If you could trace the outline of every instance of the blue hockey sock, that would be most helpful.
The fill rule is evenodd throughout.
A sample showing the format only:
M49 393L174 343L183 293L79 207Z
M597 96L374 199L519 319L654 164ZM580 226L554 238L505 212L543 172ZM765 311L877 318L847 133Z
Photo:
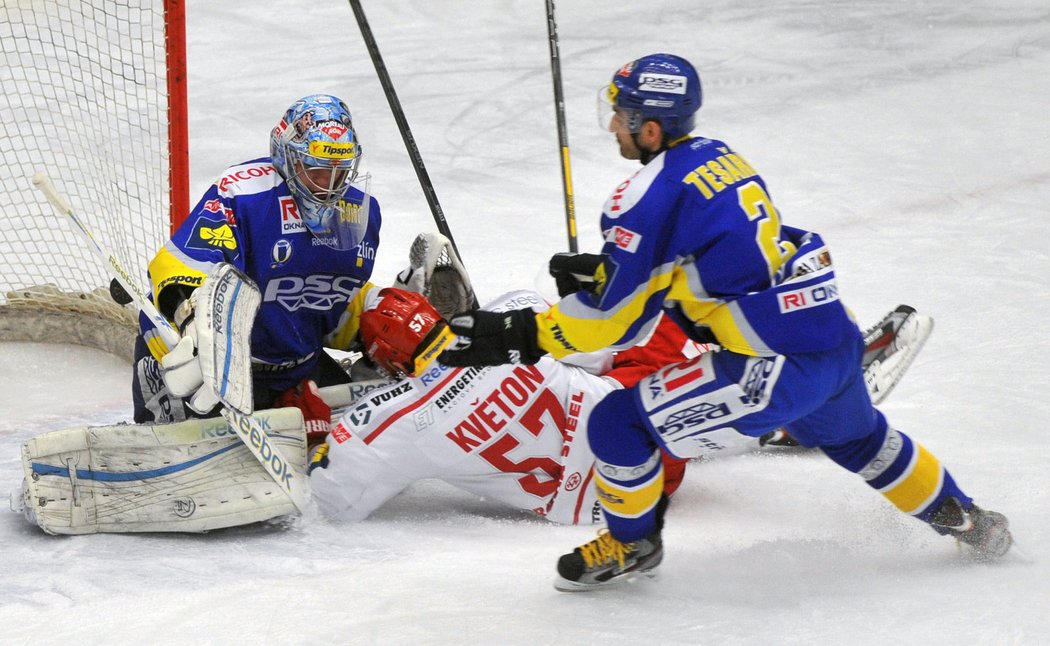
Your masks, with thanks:
M656 508L663 491L663 465L660 453L656 450L645 464L638 466L617 466L597 460L595 466L595 488L610 531L614 538L625 543L637 541L653 533L657 527Z

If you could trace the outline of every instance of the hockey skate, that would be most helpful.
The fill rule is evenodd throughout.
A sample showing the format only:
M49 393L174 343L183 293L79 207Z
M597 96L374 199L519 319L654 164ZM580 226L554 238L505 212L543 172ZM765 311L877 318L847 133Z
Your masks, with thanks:
M952 497L945 501L932 517L930 523L939 534L953 536L962 544L968 545L975 560L985 562L996 560L1006 554L1013 542L1012 537L1008 529L1008 520L1003 514L982 509L975 504L964 510L958 499Z
M783 428L778 428L759 437L759 446L764 447L768 446L773 447L797 447L801 445Z
M901 379L904 373L915 359L933 330L933 319L917 312L913 307L902 304L884 316L881 320L864 332L865 350L862 361L864 380L873 404L880 404ZM760 447L799 447L798 443L783 427L762 435L759 440Z
M878 323L867 330L864 335L865 349L862 361L865 382L873 403L878 405L899 382L904 373L914 360L933 330L933 318L917 313L914 308L902 304L888 314Z
M557 590L568 592L585 591L629 579L630 575L641 574L655 577L655 569L663 559L663 549L660 531L655 531L644 539L630 543L623 543L614 538L604 527L595 539L560 557L557 565L558 577L553 584Z

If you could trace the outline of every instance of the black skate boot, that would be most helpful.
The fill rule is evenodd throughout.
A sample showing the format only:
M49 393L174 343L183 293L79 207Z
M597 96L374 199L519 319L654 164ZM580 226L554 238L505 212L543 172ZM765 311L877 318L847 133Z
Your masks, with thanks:
M759 446L764 447L768 446L773 447L798 447L801 445L783 428L779 428L764 434L759 439Z
M975 503L968 509L963 509L959 500L953 497L946 500L934 514L930 521L933 528L942 535L950 535L971 548L974 559L983 562L993 561L1003 556L1012 545L1012 537L1008 529L1008 519L1000 513L981 509Z
M654 532L644 539L631 543L623 543L612 537L608 530L602 528L597 538L560 557L557 567L559 577L555 581L555 589L567 592L583 591L618 582L629 575L639 573L653 576L652 571L662 562L663 550L660 532Z
M636 574L655 576L654 570L662 562L663 552L661 534L664 516L669 500L667 496L663 495L656 509L656 530L644 539L630 543L624 543L616 539L604 528L599 531L597 538L560 557L557 566L558 576L553 587L561 591L570 592L584 591L623 581Z

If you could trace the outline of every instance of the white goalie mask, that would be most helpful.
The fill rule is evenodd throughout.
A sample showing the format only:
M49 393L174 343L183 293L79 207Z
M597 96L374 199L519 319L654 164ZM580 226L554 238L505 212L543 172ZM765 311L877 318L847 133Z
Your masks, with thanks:
M299 210L299 214L305 226L318 240L333 248L347 250L358 246L368 228L370 199L368 175L359 177L358 171L362 150L353 127L350 113L344 101L329 95L311 95L301 99L289 108L271 135L271 161L285 180Z

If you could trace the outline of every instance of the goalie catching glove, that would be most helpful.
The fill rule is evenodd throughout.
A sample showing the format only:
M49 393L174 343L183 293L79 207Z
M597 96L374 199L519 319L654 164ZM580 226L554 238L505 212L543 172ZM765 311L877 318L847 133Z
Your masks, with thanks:
M379 301L374 307L365 311L361 318L361 333L367 356L391 376L415 376L423 372L453 340L446 323L433 305L421 294L394 288L387 288L379 291Z
M456 313L470 308L473 304L473 291L469 277L449 239L439 233L419 233L413 242L409 254L409 267L398 274L393 287L424 295L444 319Z
M491 366L511 363L535 364L545 353L539 346L535 312L531 308L501 312L476 311L457 314L449 322L450 328L458 337L439 359L446 366Z
M175 309L174 320L175 326L181 335L179 342L160 361L162 379L170 394L185 399L188 407L199 415L208 415L219 403L219 398L214 389L204 383L203 374L198 351L201 344L201 335L211 334L206 328L198 331L194 315L199 289L195 291Z

